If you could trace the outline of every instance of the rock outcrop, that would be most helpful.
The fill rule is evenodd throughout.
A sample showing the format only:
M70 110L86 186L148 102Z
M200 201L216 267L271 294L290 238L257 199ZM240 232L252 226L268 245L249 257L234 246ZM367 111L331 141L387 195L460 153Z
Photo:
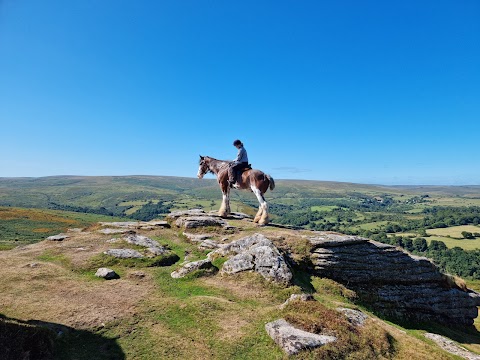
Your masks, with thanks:
M271 241L262 234L255 234L233 242L223 245L217 250L210 254L217 254L222 256L233 255L230 259L225 262L222 269L223 273L231 274L243 271L252 270L259 273L265 278L278 283L289 284L292 279L292 273L283 256Z
M265 328L270 337L289 355L293 355L303 350L316 348L326 344L337 340L335 336L320 335L304 331L296 328L291 325L284 319L280 319L266 324Z
M463 291L449 283L445 274L442 274L438 267L426 258L413 256L393 246L358 237L325 232L309 238L312 247L311 260L316 275L333 279L356 291L361 300L370 305L375 309L385 314L408 319L424 321L432 320L452 324L472 325L474 319L477 315L477 306L480 306L480 294L473 291Z

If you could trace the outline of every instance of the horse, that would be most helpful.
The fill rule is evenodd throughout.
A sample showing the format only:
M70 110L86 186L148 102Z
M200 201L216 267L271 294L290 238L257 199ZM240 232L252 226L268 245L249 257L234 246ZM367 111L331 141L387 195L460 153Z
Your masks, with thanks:
M241 174L241 176L237 176L237 183L239 189L252 191L256 196L259 202L259 209L253 221L261 225L266 225L269 221L268 205L264 197L265 193L268 189L273 190L275 187L274 179L269 175L259 170L253 169L248 169ZM214 158L200 155L199 167L197 177L201 180L207 172L215 174L223 195L222 204L219 211L219 215L223 218L227 217L231 214L230 205L230 189L228 181L228 169L230 165L230 161L218 160Z

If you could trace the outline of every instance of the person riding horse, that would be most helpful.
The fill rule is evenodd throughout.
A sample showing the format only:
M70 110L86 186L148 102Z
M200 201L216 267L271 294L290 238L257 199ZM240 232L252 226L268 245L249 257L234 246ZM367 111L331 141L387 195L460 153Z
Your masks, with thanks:
M244 168L248 167L248 158L247 153L241 141L237 139L232 143L238 149L238 153L236 158L230 165L228 171L228 175L229 179L228 182L230 187L238 187L236 181L237 173L244 169Z

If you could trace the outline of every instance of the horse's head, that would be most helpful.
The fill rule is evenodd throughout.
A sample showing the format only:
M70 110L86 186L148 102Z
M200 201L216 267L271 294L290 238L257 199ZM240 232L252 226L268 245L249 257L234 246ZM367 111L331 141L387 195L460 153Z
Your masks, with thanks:
M201 179L203 178L205 174L211 171L208 165L206 157L200 155L199 167L197 175L198 178Z

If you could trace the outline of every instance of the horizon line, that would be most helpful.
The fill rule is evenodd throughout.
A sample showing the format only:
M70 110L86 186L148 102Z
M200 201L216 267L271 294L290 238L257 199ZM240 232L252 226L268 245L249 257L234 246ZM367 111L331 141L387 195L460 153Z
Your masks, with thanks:
M280 178L275 181L296 181L332 183L337 183L361 185L374 186L397 187L446 187L480 187L480 184L432 184L423 183L413 184L393 184L358 182L334 180L303 179L288 179ZM32 179L70 177L82 177L86 178L101 177L169 177L173 178L198 179L194 176L190 177L191 176L162 175L131 174L129 175L55 175L33 176L0 176L0 179ZM214 178L208 179L199 179L200 180L215 180Z

